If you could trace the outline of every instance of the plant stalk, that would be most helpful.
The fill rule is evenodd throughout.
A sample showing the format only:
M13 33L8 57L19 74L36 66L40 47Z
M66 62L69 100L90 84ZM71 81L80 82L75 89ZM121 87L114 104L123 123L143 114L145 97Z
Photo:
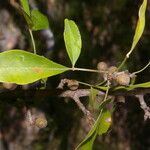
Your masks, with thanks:
M132 74L136 74L140 73L146 69L146 68L150 66L150 60L149 63L144 67L138 71L132 73Z
M103 102L104 101L106 101L107 100L108 94L110 88L109 84L110 85L109 81L107 81L107 88Z
M32 31L30 28L29 31L32 43L34 54L36 54L36 49L35 42Z
M102 73L107 73L107 71L102 71L90 69L80 68L72 68L73 71L80 71L89 72Z

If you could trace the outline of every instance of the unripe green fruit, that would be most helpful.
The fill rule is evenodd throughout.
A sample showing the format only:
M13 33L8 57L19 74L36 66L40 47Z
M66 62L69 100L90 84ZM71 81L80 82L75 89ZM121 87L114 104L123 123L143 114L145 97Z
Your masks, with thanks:
M117 84L125 86L128 86L130 82L130 78L129 74L123 72L123 73L116 75L115 79L117 83Z
M99 62L97 65L97 69L101 71L106 71L108 68L107 64L104 62Z
M116 66L112 66L108 68L108 72L111 73L117 72L118 68Z

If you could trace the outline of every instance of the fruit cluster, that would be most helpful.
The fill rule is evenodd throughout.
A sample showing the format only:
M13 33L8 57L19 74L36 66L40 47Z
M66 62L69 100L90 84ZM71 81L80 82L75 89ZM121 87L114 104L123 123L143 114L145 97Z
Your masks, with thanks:
M103 77L105 81L111 81L109 82L113 85L118 85L127 86L130 84L131 76L130 78L130 73L127 71L123 71L119 72L117 67L115 66L110 66L110 67L106 64L108 63L103 62L99 62L97 65L97 69L99 70Z

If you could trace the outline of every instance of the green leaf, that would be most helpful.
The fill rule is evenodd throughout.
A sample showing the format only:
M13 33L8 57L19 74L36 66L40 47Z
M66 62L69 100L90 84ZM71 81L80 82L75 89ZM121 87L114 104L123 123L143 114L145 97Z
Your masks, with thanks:
M23 15L27 23L29 28L32 28L33 24L31 17L21 8L21 9L18 10L23 14Z
M146 83L137 84L126 86L119 86L110 88L110 91L123 90L129 91L139 88L150 88L150 82L144 82ZM97 86L97 88L105 91L107 90L107 87L103 86Z
M102 103L102 107L100 107L100 113L96 121L91 129L83 141L77 146L76 150L92 150L93 145L94 141L95 140L97 135L103 135L101 134L106 133L109 128L111 124L111 115L110 111L106 110L106 105L111 101L109 100L107 101L106 101Z
M95 123L85 138L77 147L76 150L92 150L93 144L95 139L97 135L97 131L99 120L101 116L101 113L100 113Z
M111 110L113 107L114 103L113 105L113 100L110 98L109 97L106 101L102 101L99 106L99 110L105 109L106 110L107 110L106 107L109 103L110 104L112 105L112 108L109 106L109 110ZM113 112L112 110L111 112Z
M59 74L65 71L69 70L70 69L66 67L56 63L44 57L31 53L21 50L9 50L11 51L7 51L0 53L0 82L4 82L20 84L26 84L31 83L38 80L42 78L44 78Z
M90 99L93 101L95 101L97 95L99 91L99 90L96 89L92 87L90 89Z
M67 51L67 52L71 61L73 68L81 52L81 48L82 44L81 40L81 36L78 28L74 21L66 19L65 20L64 38L65 44Z
M19 6L15 8L18 10L19 13L21 13L21 15L23 15L30 29L32 27L33 24L30 16L30 13L27 8L23 8L23 5L25 5L24 7L28 7L26 6L27 4L26 4L26 1L24 1L22 0L22 2L23 4L22 4L22 7L21 6ZM28 3L28 2L27 2ZM25 4L24 3L25 3ZM26 5L25 5L26 4ZM25 10L26 9L26 10Z
M143 0L143 2L141 6L140 7L138 17L139 15L139 17L136 28L135 33L133 40L133 41L130 52L126 55L129 57L129 56L135 47L142 35L144 30L145 24L145 15L147 4L147 0Z
M99 125L98 131L98 135L101 135L107 132L111 124L111 115L110 111L106 110L108 111L104 110L106 111L103 110L101 116L99 120L99 124L98 127Z
M106 91L108 88L109 87L103 86L94 86L97 88L101 90Z
M122 86L116 87L112 90L114 91L119 90L124 90L129 91L139 88L150 88L150 82L146 82L144 83L132 85L125 87L127 86Z
M31 29L35 31L38 30L46 29L49 28L49 23L47 17L43 14L37 10L32 10L31 13L31 18L33 25Z
M81 142L81 146L80 144L75 150L92 150L93 144L96 138L97 134L97 132L95 131L90 135L92 136L90 136L86 139L87 140L82 143Z
M21 4L21 5L23 9L29 17L30 15L30 10L28 0L20 0Z
M99 102L97 100L97 95L99 91L99 90L96 89L92 87L90 89L89 102L90 107L92 107L92 109L96 109L99 108Z

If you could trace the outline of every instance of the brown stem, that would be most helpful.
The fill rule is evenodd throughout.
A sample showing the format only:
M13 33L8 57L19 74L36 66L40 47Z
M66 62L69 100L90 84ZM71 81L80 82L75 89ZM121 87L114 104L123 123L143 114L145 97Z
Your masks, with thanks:
M90 126L92 126L94 122L94 117L93 119L92 115L89 110L86 109L86 108L81 102L79 98L80 97L86 96L90 94L90 91L84 90L83 89L81 93L81 90L77 90L75 91L66 91L61 94L60 97L68 97L74 100L78 106L79 108L84 114L87 118L88 122L89 122Z
M143 109L144 113L144 120L150 119L150 107L148 107L144 99L144 95L136 95L136 96L138 99L140 103L140 107Z

